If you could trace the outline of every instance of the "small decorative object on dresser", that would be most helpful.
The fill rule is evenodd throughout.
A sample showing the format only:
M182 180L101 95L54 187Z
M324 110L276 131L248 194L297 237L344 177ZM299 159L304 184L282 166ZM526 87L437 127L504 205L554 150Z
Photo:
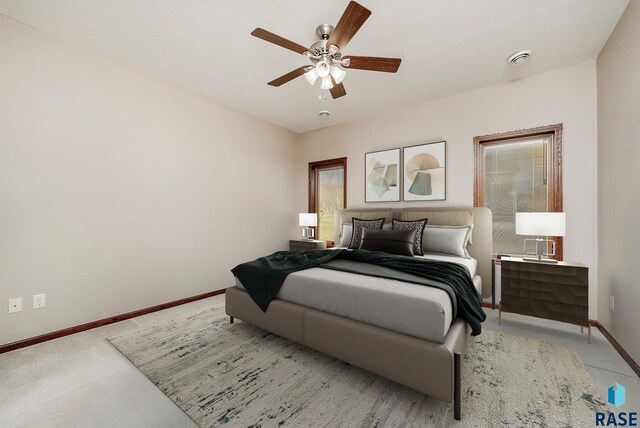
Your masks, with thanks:
M289 251L308 251L321 250L326 249L326 241L315 240L309 239L304 239L300 240L289 240Z
M510 312L574 324L588 328L588 342L590 343L591 331L588 319L588 268L581 263L559 262L553 264L528 261L521 258L503 257L501 261L501 297L499 317L499 323L503 312Z

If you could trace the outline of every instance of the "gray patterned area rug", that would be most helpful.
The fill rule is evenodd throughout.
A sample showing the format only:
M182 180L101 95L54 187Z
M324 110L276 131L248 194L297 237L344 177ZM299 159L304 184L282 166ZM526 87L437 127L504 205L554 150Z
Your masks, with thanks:
M452 404L437 400L241 322L230 324L221 303L214 306L142 329L111 338L110 342L199 425L205 427L289 426L294 427L410 427L419 426L528 427L532 426L565 427L593 426L595 411L606 411L606 406L575 350L522 337L487 331L472 339L463 364L463 421L453 421Z

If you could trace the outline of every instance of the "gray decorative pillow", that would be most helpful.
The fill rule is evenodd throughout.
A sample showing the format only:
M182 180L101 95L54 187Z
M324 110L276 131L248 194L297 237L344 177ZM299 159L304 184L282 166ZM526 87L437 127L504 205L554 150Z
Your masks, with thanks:
M413 251L415 255L423 256L422 241L422 237L425 226L427 224L428 218L418 220L410 221L405 221L394 219L392 221L392 230L416 230L416 232Z
M427 225L424 230L422 248L424 253L439 253L453 255L455 256L469 258L466 248L471 230L473 225L453 226L441 226Z
M352 238L348 248L351 249L359 249L362 238L362 230L365 229L381 230L383 226L385 218L369 220L354 218L352 220Z
M414 242L416 238L416 229L394 230L381 230L363 229L362 239L360 249L372 251L381 251L391 254L395 254L407 256L413 256Z

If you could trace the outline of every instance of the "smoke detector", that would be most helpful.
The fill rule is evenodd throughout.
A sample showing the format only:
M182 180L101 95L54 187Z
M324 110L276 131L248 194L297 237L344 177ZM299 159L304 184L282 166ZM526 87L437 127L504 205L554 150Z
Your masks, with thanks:
M322 110L318 112L318 115L321 117L328 117L330 115L330 111L326 110Z
M524 64L530 57L533 51L529 50L522 50L511 55L508 59L508 63L515 67Z

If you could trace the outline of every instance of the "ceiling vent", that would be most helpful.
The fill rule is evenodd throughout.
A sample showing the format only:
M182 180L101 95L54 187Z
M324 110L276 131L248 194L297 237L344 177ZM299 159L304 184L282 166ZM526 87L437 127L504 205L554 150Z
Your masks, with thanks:
M519 66L525 63L530 57L533 51L529 50L524 50L517 52L510 56L507 62L514 66Z

